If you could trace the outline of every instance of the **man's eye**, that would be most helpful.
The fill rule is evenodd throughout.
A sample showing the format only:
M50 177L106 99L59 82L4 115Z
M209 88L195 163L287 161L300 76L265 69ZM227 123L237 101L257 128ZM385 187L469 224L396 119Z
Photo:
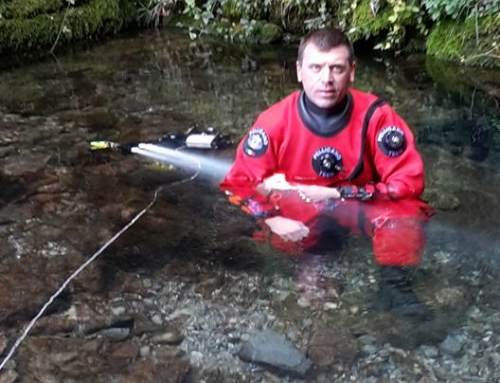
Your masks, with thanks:
M342 66L336 65L331 68L331 70L335 73L342 73L344 71L344 67Z
M311 65L311 70L315 72L319 72L321 70L321 66L319 65L313 64L315 65Z

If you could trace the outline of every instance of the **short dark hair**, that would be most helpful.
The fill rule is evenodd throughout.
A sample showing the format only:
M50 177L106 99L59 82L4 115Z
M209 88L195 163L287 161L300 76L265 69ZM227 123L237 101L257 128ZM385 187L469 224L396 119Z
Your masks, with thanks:
M340 46L344 46L348 49L349 55L349 63L352 65L354 61L354 49L349 39L345 33L338 29L332 28L322 28L310 32L301 39L298 51L298 62L302 63L304 51L308 44L313 44L321 51L325 51Z

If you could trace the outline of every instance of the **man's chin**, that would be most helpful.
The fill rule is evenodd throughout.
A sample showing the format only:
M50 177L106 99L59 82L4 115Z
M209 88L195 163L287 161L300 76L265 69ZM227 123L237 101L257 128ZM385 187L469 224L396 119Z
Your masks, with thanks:
M323 99L325 98L321 99L315 100L315 104L319 107L323 109L327 109L332 108L337 105L338 101L335 97L335 99Z

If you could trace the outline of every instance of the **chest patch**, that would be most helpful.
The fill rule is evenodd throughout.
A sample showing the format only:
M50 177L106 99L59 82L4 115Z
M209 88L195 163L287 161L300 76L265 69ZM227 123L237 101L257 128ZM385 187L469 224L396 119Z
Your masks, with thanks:
M341 171L343 167L342 157L340 153L335 149L330 147L324 147L317 150L314 154L312 160L312 164L313 168L318 175L325 178L329 178L333 177Z
M250 157L259 157L263 155L267 151L269 144L269 139L267 133L263 129L259 128L254 128L249 131L247 138L243 144L243 149L246 155Z
M377 143L379 147L383 153L390 157L396 157L400 155L405 151L407 144L405 135L402 129L398 127L394 126L387 126L380 131L377 136Z

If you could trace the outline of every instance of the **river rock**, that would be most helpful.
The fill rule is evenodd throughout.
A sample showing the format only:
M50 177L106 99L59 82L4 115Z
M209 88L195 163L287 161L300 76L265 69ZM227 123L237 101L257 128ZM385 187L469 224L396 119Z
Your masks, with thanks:
M350 363L353 361L359 350L359 346L358 343L352 335L344 331L328 329L318 329L313 334L309 345L308 354L309 357L316 366L321 367L327 367L339 362Z
M261 332L251 337L248 341L243 343L238 355L243 361L260 363L266 366L270 366L283 371L301 376L305 376L312 364L297 348L281 335L269 330Z

